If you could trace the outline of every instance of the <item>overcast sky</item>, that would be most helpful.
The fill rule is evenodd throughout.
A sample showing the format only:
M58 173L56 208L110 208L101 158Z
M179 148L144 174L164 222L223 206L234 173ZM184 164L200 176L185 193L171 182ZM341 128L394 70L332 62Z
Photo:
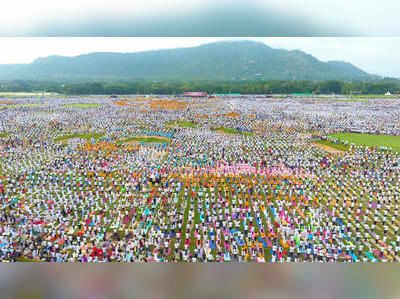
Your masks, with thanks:
M248 0L147 0L141 1L109 0L13 0L2 3L0 11L0 36L7 36L342 36L346 35L357 36L400 36L400 1L396 0Z
M242 37L233 38L199 37L168 37L158 38L122 37L118 38L112 37L84 37L76 38L49 37L45 38L0 38L0 64L31 63L35 58L55 55L72 56L94 52L134 52L159 49L196 46L202 44L222 40L254 40L261 41L274 48L292 49L298 49L310 54L323 61L334 60L342 60L353 64L370 73L385 76L400 77L400 37L309 37L305 38L295 37L258 37L254 38Z

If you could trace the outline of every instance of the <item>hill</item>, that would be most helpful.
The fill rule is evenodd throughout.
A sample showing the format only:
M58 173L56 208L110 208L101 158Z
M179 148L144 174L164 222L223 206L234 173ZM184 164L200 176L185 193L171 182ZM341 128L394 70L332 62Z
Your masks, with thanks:
M323 62L310 55L298 50L291 51L279 49L274 49L260 42L248 41L224 41L188 48L182 48L131 53L92 53L73 57L51 56L37 59L32 64L18 65L0 65L0 80L112 80L218 80L222 81L249 80L358 80L374 79L378 77L369 74L349 63L336 61L328 62Z

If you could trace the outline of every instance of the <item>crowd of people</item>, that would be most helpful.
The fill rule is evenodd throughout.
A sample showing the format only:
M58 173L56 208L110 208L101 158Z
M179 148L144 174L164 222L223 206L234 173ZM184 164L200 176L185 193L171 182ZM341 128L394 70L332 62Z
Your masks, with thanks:
M400 154L396 152L361 146L352 146L348 152L333 155L312 143L310 131L327 133L342 132L354 127L400 136L398 104L395 100L371 100L355 103L331 100L277 99L240 99L226 98L208 99L168 98L174 105L152 105L153 98L130 98L123 103L106 97L19 99L20 104L7 109L7 104L0 105L0 261L95 262L335 262L398 261L400 256L399 211ZM95 103L99 106L78 106L83 103ZM25 105L34 102L41 105Z

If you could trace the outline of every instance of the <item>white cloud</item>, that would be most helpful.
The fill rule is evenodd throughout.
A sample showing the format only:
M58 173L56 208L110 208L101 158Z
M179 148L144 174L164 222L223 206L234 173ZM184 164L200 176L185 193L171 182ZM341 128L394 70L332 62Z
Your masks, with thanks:
M65 22L66 26L70 22L81 22L86 19L95 18L99 16L104 17L119 17L124 18L129 17L133 19L160 14L183 13L196 10L207 5L208 0L202 5L199 1L171 0L167 1L161 0L130 1L122 0L70 0L66 1L58 0L37 0L33 1L21 0L13 0L2 6L0 10L0 34L20 35L33 30L39 26L47 26L50 28L54 25Z
M218 12L218 16L222 21L228 16L223 12L229 10L239 21L245 8L250 9L257 19L256 13L265 15L266 23L270 17L277 17L282 20L282 27L289 26L282 34L289 37L291 33L297 35L296 26L292 26L292 20L299 27L304 26L301 22L311 22L315 34L340 35L347 31L350 35L354 32L365 35L400 35L399 17L400 1L390 0L379 1L375 0L268 0L248 0L244 1L226 0L215 1L207 0L148 0L142 1L110 0L12 0L2 5L0 11L0 35L6 36L49 35L68 35L70 26L76 26L78 31L85 35L101 35L104 20L112 20L116 23L121 22L112 32L112 36L118 36L118 31L124 30L123 23L142 28L142 36L146 36L146 24L158 22L163 19L167 21L163 26L174 26L174 18L179 17L188 22L195 16L204 16L203 13ZM260 28L255 28L250 24L243 24L249 32L260 32ZM199 27L208 25L200 22L194 25ZM193 32L201 32L201 28L193 28ZM219 28L214 28L215 32L219 32ZM305 29L301 32L311 33ZM134 35L139 33L132 30Z

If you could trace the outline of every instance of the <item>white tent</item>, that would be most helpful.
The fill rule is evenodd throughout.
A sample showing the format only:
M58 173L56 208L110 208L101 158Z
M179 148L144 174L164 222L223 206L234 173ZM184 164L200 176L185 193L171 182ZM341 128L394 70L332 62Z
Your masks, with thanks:
M388 90L385 94L386 96L390 96L391 94Z

